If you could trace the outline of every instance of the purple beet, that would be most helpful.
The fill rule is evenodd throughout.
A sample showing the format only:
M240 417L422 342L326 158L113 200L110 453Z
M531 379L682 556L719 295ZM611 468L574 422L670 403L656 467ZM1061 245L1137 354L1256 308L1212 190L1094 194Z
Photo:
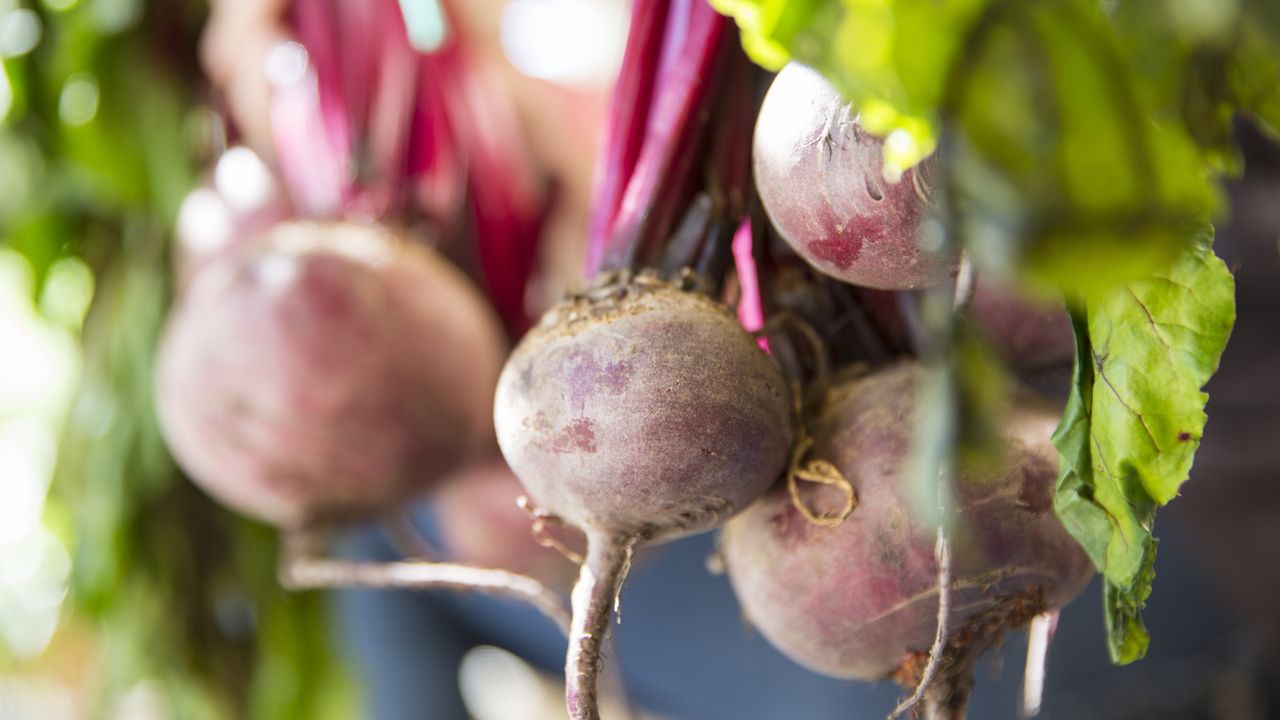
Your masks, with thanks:
M372 514L422 490L493 443L488 414L504 345L496 316L468 279L431 250L372 225L300 223L278 225L253 246L215 261L200 272L173 311L159 353L156 393L162 430L181 467L208 493L235 510L282 527Z
M500 448L536 505L586 533L588 551L572 596L573 622L566 668L568 713L575 719L597 717L595 687L608 620L635 547L645 542L691 534L715 527L763 493L785 467L791 436L791 399L778 370L727 310L710 299L650 277L625 275L613 277L553 308L515 349L499 381L495 417Z
M909 289L940 283L956 273L957 257L924 249L919 242L922 223L928 212L928 179L933 159L905 172L897 182L888 182L883 175L883 141L862 130L857 114L818 72L793 62L779 73L767 94L757 120L753 146L756 186L769 218L791 247L822 273L853 284L880 289Z
M935 530L918 514L904 471L916 422L914 403L921 369L910 362L835 384L816 420L811 458L829 460L852 485L858 502L850 515L833 528L814 525L799 512L785 488L775 489L726 525L721 546L734 589L747 616L774 645L795 661L827 676L870 680L892 677L913 683L934 640L937 625L939 569L935 556ZM997 464L961 469L954 489L949 627L952 679L939 685L957 692L946 701L963 707L968 679L965 648L984 648L1005 630L1024 624L1037 613L1062 607L1081 591L1093 573L1091 562L1054 515L1051 498L1056 477L1057 454L1049 439L1058 418L1035 398L1019 397L1005 423L1003 456ZM821 506L826 501L819 490L804 490L805 501Z

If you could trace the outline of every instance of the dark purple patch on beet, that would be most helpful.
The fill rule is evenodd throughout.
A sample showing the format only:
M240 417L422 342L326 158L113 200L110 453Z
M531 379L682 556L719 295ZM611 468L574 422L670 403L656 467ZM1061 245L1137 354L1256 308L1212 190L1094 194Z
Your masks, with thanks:
M846 232L834 237L808 243L808 249L816 259L829 263L841 270L846 270L856 262L860 254L862 245L862 240L852 233Z

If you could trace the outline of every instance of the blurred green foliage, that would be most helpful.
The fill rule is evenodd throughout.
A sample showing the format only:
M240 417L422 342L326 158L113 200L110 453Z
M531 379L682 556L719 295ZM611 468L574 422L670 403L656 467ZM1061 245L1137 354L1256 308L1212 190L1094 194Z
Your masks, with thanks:
M205 3L191 0L46 0L38 7L0 0L0 14L18 8L38 17L38 42L25 53L4 58L0 112L0 241L23 254L37 272L36 295L59 258L81 257L95 274L96 292L83 330L84 378L64 430L49 515L73 553L71 613L94 629L91 698L104 716L139 682L160 693L172 717L292 719L351 716L353 689L329 648L323 597L285 594L275 580L275 534L222 511L181 477L164 448L152 409L152 358L170 298L168 238L181 201L209 154L208 111L202 108L195 54Z

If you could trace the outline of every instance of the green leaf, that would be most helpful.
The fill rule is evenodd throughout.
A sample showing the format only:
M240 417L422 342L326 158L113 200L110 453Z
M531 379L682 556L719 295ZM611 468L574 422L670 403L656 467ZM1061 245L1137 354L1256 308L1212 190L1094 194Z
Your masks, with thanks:
M1103 581L1104 615L1109 651L1113 662L1117 664L1127 664L1143 658L1148 650L1150 639L1149 634L1141 618L1141 612L1151 591L1154 575L1155 543L1153 539L1145 556L1138 579L1130 589L1120 588L1108 580Z
M1073 388L1054 440L1061 454L1060 475L1055 497L1055 511L1106 579L1110 647L1115 662L1134 661L1145 652L1145 633L1138 615L1150 591L1155 548L1152 530L1156 508L1171 501L1187 478L1204 429L1206 394L1201 390L1216 369L1234 322L1234 280L1223 262L1210 250L1210 233L1201 233L1196 246L1170 268L1087 299L1085 309L1074 313L1078 349Z

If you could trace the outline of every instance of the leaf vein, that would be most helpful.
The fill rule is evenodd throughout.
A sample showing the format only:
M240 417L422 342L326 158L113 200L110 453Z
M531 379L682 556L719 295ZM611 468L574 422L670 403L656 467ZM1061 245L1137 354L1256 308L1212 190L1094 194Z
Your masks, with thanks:
M1173 356L1169 343L1160 331L1158 324L1153 317L1149 309L1139 296L1134 292L1131 286L1125 285L1126 290L1137 304L1142 311L1151 327L1152 331L1165 351L1166 355L1171 367L1176 368L1177 364Z
M1097 372L1107 386L1115 397L1117 401L1137 419L1150 439L1157 452L1162 451L1156 438L1148 425L1144 416L1129 405L1114 386L1106 375L1104 367L1104 360L1095 356L1097 363Z

